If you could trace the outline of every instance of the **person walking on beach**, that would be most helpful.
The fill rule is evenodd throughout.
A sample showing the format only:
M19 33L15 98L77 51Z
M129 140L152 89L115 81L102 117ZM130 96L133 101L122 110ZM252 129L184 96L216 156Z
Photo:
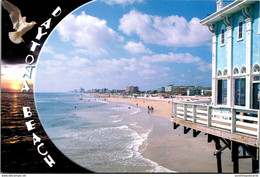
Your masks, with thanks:
M152 105L151 107L150 110L151 108L151 112L152 114L154 109Z
M148 115L150 112L150 107L148 105Z

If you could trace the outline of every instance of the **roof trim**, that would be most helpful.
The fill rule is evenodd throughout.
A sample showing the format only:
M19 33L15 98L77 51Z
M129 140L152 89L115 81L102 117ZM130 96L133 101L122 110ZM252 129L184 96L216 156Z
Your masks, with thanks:
M257 2L257 0L237 0L235 1L216 12L204 19L199 22L203 25L209 25L221 20L223 16L227 16L236 12L242 9L240 8L243 6L244 6Z

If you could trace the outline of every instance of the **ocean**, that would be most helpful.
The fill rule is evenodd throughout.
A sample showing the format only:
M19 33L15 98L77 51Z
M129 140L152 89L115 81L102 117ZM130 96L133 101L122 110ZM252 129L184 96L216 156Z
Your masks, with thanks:
M147 143L147 139L154 127L153 118L152 114L148 114L146 109L136 106L119 103L109 102L103 99L96 98L90 95L82 94L82 101L79 94L73 93L35 93L35 103L40 120L43 127L49 137L55 145L64 155L77 164L92 171L102 173L138 173L161 172L173 172L168 169L159 165L155 162L142 156L142 152L146 151Z

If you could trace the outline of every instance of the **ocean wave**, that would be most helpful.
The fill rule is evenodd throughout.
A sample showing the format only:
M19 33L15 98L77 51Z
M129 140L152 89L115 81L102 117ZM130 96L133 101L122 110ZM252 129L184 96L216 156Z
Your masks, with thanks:
M121 120L123 119L119 119L118 120L114 120L111 122L115 123L123 121Z
M113 115L109 117L113 118L118 118L120 116L118 115Z
M131 149L133 151L129 154L130 155L124 158L129 158L129 159L134 157L135 156L139 158L144 160L150 164L153 168L149 170L147 170L147 172L152 173L164 172L165 173L176 173L176 171L173 171L168 169L149 159L144 157L139 150L140 146L142 146L144 142L146 142L148 137L152 130L153 129L148 129L147 132L139 134L135 132L134 131L132 135L134 138L134 140L127 148Z
M103 103L108 104L110 103L108 101L100 100L96 99L95 102Z
M115 123L120 122L124 119L118 115L111 115L113 116L109 116L113 119L112 122Z
M136 114L142 111L141 110L140 108L135 108L133 112L129 114L132 114L130 115Z
M154 168L150 170L146 170L146 172L153 173L161 173L159 172L168 173L177 173L177 171L173 171L166 168L162 166L161 166L157 163L151 160L146 158L147 161L153 166L154 166Z

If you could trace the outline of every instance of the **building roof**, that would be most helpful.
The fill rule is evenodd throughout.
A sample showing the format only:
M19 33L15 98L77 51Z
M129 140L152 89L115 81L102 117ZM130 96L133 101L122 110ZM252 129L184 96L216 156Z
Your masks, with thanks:
M258 1L259 0L237 0L224 7L218 11L209 16L202 20L201 19L201 24L203 25L207 25L214 24L214 23L223 19L223 16L228 16L237 12L241 10L241 8L246 7L249 5L254 3Z

